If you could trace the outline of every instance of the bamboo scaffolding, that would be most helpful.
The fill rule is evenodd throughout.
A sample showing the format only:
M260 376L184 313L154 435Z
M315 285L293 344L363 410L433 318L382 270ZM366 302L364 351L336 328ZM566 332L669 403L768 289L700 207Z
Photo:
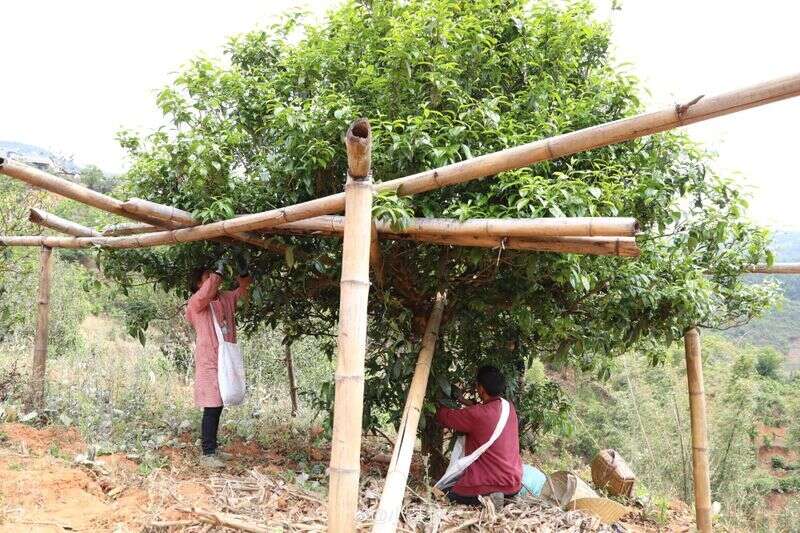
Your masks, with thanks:
M751 273L768 274L800 274L800 263L777 263L770 265L762 264L749 266L747 271Z
M634 139L800 95L800 73L714 96L697 98L687 103L640 115L563 134L378 184L375 189L379 191L394 191L403 195L412 195L470 181L476 179L593 149ZM280 224L341 212L345 205L345 193L340 193L297 204L204 225L164 232L145 233L137 237L140 247L154 246L209 239L253 230L270 228ZM55 177L17 163L0 159L0 172L47 189L42 183ZM68 195L85 203L98 202L97 193L62 180L80 190L84 200ZM127 216L119 201L108 207L123 216ZM74 189L59 183L59 187L66 187L59 195L74 194ZM100 195L105 199L101 203L114 199Z
M349 533L354 531L359 492L360 462L367 324L367 309L369 290L369 259L370 255L372 190L370 164L372 138L369 123L364 119L359 119L352 124L347 133L348 177L345 189L346 199L345 221L340 292L339 329L331 451L328 508L328 529L333 533Z
M428 381L432 360L439 335L439 329L446 300L446 295L440 292L436 296L435 302L426 326L423 342L407 397L403 414L397 432L397 437L378 508L376 512L373 533L390 533L395 531L401 510L413 453L417 437L417 430Z
M71 221L37 208L30 208L29 219L32 223L72 236L79 237L85 237L100 236L100 233L93 229Z
M711 501L706 413L706 404L704 391L700 336L698 328L691 328L685 332L685 352L691 423L692 449L692 465L695 500L696 524L698 530L702 533L710 533L712 529L711 524Z
M41 412L44 404L44 395L48 341L50 292L52 261L52 249L48 247L42 247L40 257L40 266L39 289L37 301L37 321L32 366L32 372L29 404L31 409Z

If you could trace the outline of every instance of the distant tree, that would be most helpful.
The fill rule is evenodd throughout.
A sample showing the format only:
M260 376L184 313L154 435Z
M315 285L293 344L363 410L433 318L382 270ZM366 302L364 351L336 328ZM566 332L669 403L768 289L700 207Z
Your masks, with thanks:
M781 378L783 374L782 368L784 360L784 356L772 347L764 347L759 349L756 361L755 369L761 376L776 380Z
M157 99L167 124L145 138L124 132L120 139L134 162L124 185L126 192L193 212L199 219L210 220L292 204L343 190L346 164L341 136L352 119L365 115L374 127L374 179L386 180L641 112L638 81L617 68L609 53L610 27L593 19L589 1L558 7L553 3L506 0L376 0L344 3L319 26L304 25L300 16L291 14L284 23L231 39L226 67L201 58L193 61ZM634 216L643 225L642 257L631 259L430 246L404 242L382 241L388 285L371 293L365 425L398 420L419 347L420 335L437 288L449 288L450 296L434 365L430 390L470 387L476 365L492 361L508 373L512 398L526 397L525 380L515 379L536 358L571 365L607 378L616 367L615 356L638 349L655 364L664 359L663 347L682 337L685 328L696 324L712 328L744 323L767 307L774 293L772 285L741 283L744 264L767 261L768 234L746 221L746 203L734 183L711 172L707 155L683 134L665 133L504 173L487 179L409 198L380 195L374 212L399 224L407 216L437 216L464 219L487 217ZM291 251L283 257L254 249L252 267L257 279L250 302L240 316L245 330L281 323L290 336L313 335L323 338L327 357L334 355L341 245L340 240L285 237ZM128 284L133 271L185 297L188 272L223 253L222 244L207 242L164 248L103 253L106 273ZM441 433L423 419L423 443L435 467L441 467ZM319 391L320 406L330 407L334 391L330 384ZM521 401L527 410L547 409L547 417L561 408ZM540 398L561 399L536 383ZM542 420L542 412L521 412L528 420ZM302 29L302 39L288 38Z
M82 168L80 172L80 181L87 187L91 189L105 194L111 192L116 184L115 178L105 175L104 173L100 168L94 165L89 165Z

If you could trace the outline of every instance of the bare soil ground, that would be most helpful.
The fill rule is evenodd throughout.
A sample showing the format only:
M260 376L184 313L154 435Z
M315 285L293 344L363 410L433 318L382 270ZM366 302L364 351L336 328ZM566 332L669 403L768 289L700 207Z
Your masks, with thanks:
M83 455L87 447L75 429L51 426L40 429L11 422L0 426L3 438L0 444L0 533L84 531L143 532L180 531L231 531L219 521L238 521L252 526L251 531L324 531L325 515L324 494L307 488L308 478L302 475L291 479L285 473L298 469L290 450L267 450L254 443L233 440L225 449L234 456L223 471L213 472L198 467L192 434L183 435L185 446L160 448L161 465L153 471L148 465L120 454L101 456L91 460ZM680 501L669 509L669 522L660 525L647 519L640 510L634 510L616 530L601 524L597 518L577 511L565 512L533 499L508 506L498 513L489 508L476 510L440 504L423 494L416 494L406 506L400 531L507 531L688 531L693 526L689 509ZM360 518L364 530L369 530L380 493L380 480L385 473L386 456L365 450L364 475ZM328 460L328 450L309 447L305 455L323 466ZM421 465L415 465L415 472L419 474Z

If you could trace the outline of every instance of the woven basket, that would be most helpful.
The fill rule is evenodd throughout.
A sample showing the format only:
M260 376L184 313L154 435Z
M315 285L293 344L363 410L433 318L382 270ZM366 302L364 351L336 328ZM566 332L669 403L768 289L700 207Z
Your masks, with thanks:
M612 495L629 497L632 495L635 481L635 476L622 457L615 450L609 449L600 451L591 463L591 473L593 483L596 489L605 489Z
M598 516L603 523L608 524L612 524L616 522L631 511L631 509L607 498L597 497L589 497L573 500L568 507L573 510L581 510Z

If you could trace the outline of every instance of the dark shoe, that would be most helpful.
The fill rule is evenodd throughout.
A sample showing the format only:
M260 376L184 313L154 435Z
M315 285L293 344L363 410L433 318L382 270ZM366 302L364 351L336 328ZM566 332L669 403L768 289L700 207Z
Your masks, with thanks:
M489 497L493 504L496 511L500 511L503 507L505 502L505 495L501 492L495 492L491 493Z

